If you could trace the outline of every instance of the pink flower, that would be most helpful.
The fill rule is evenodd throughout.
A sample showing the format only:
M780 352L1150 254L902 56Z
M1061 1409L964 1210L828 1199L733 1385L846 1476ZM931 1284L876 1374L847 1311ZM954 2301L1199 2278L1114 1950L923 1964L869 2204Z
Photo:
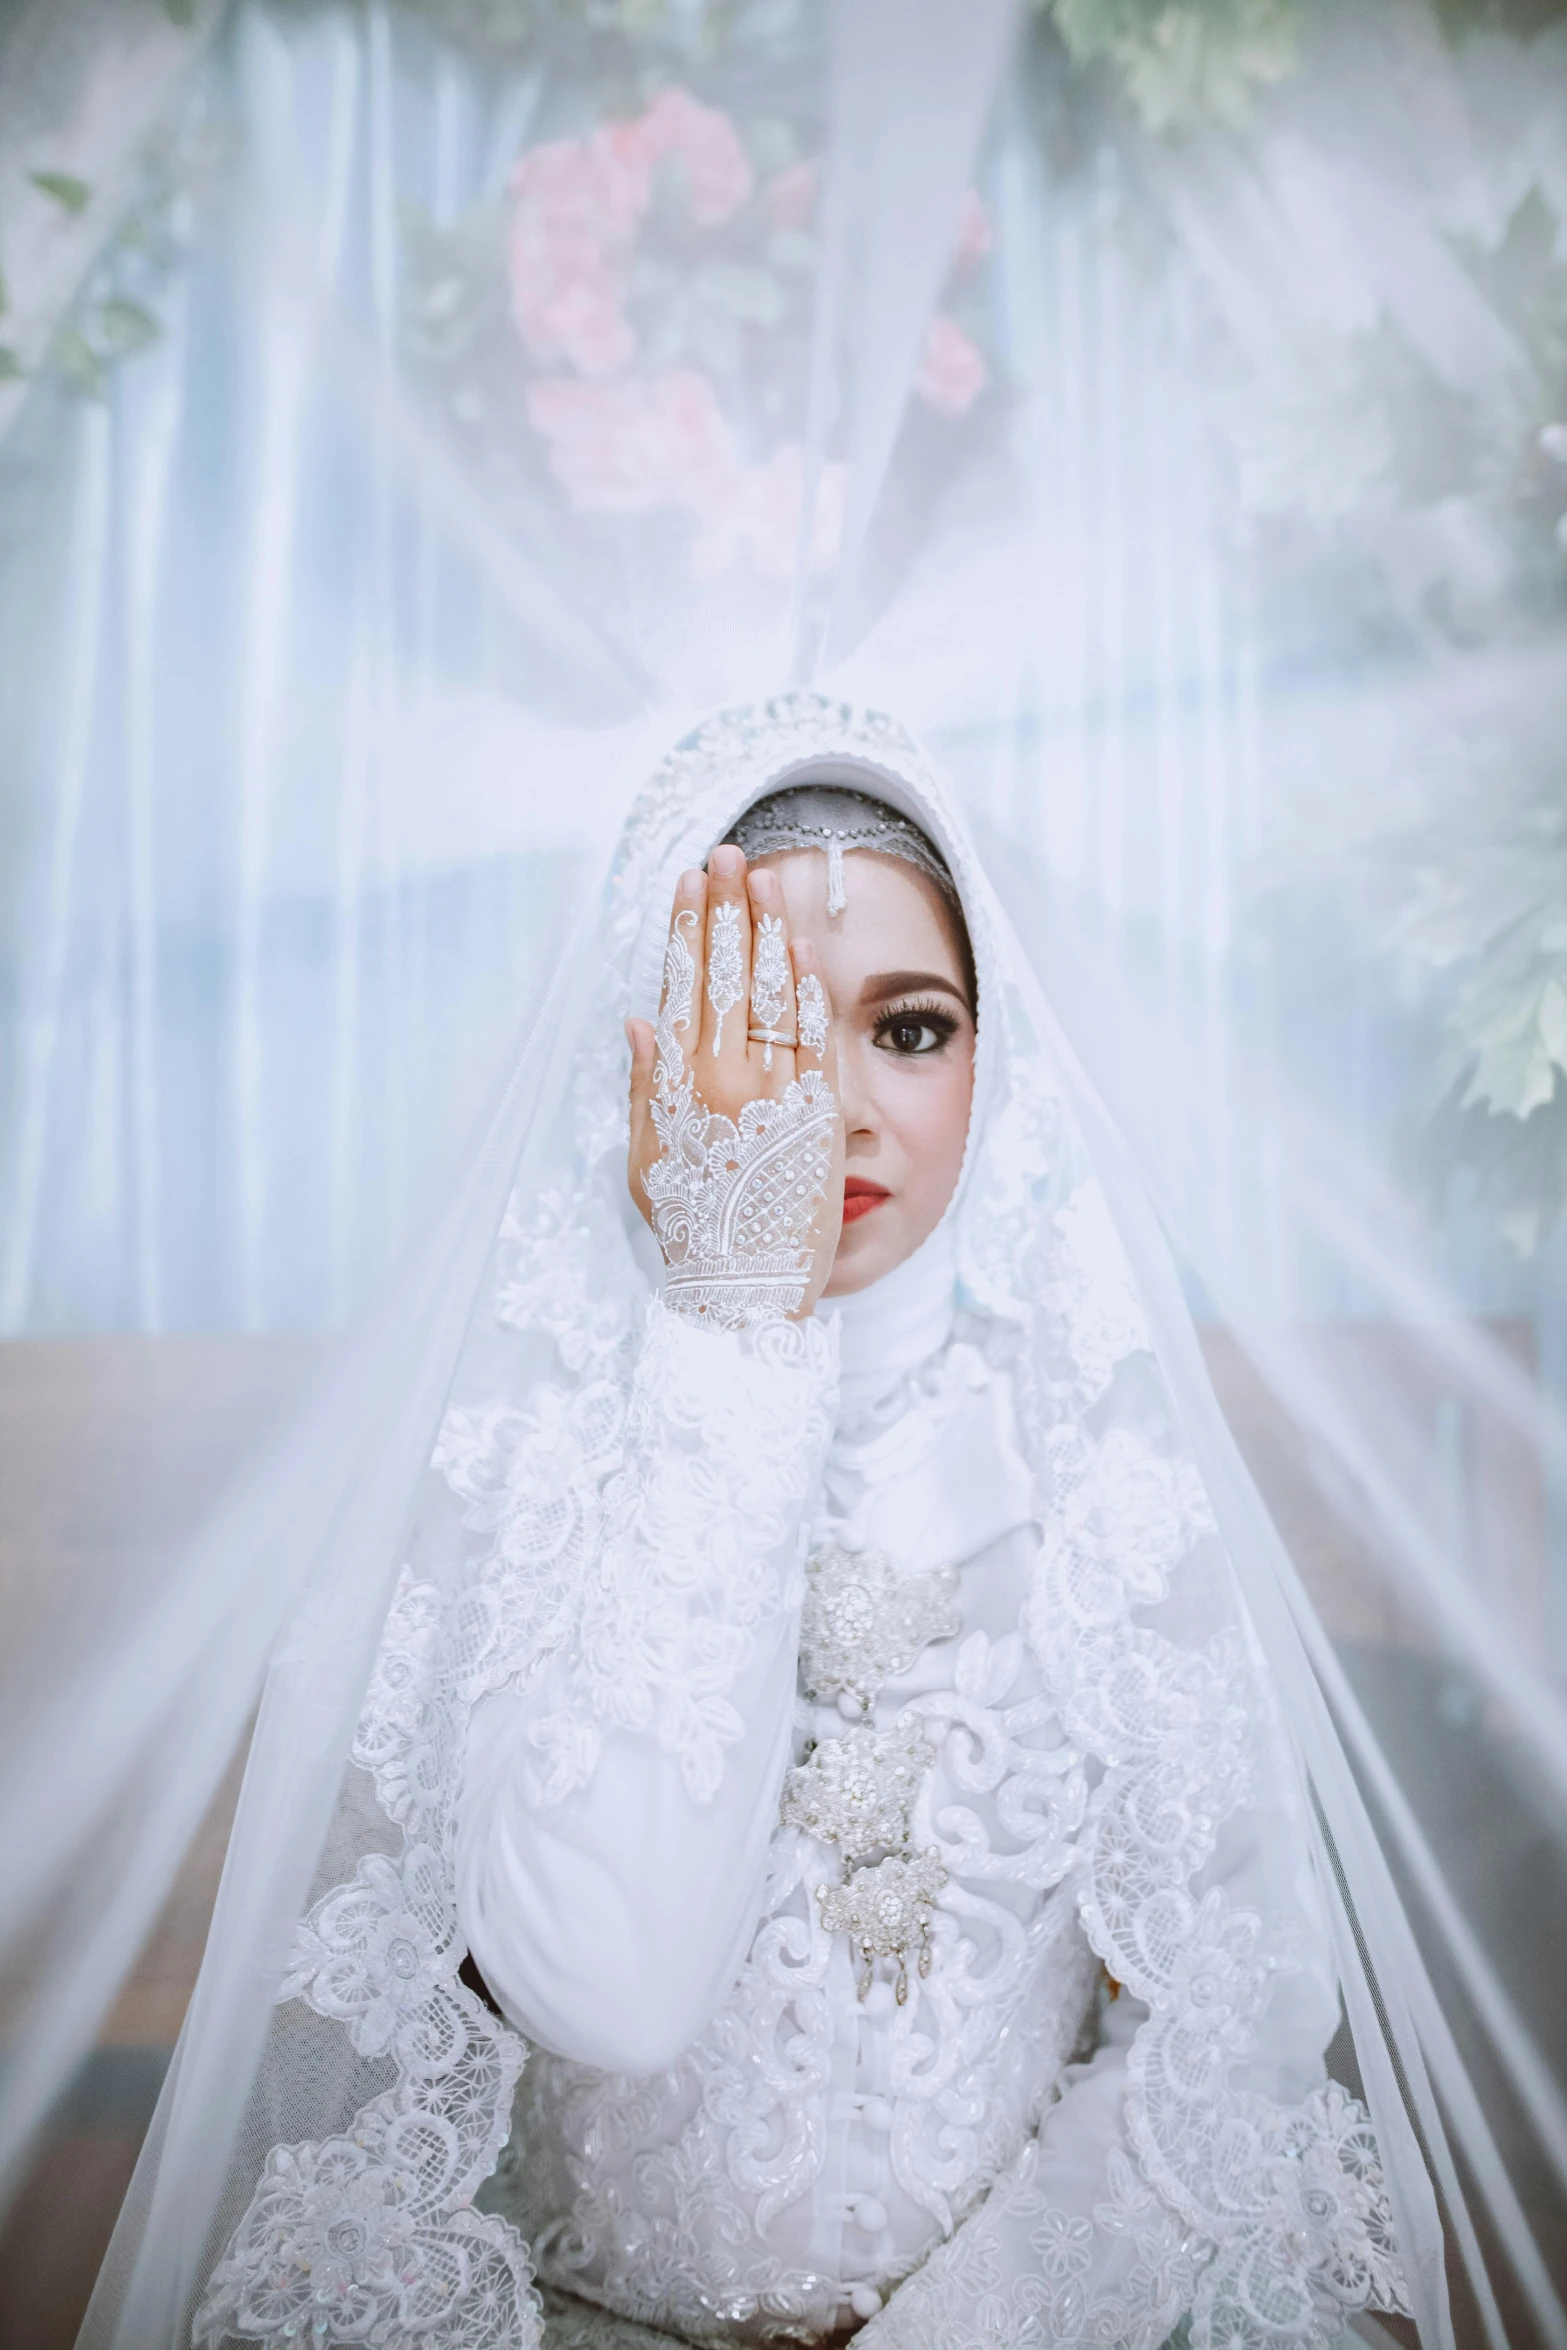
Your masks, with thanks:
M693 219L702 226L719 226L747 200L755 183L744 149L730 120L678 89L664 92L635 120L603 123L586 140L549 142L523 154L513 172L509 265L512 312L519 331L536 355L564 357L585 376L608 376L629 364L636 351L636 337L624 314L636 231L650 201L654 173L660 161L676 157L686 170Z
M670 157L682 162L688 179L692 217L701 226L721 226L748 200L754 185L753 171L734 126L727 116L698 102L687 90L676 88L661 93L638 120L627 127L630 141L649 170Z
M984 206L976 191L969 187L963 197L953 258L955 267L962 271L970 269L992 249L994 240L990 222Z
M526 397L530 420L548 443L552 468L575 507L584 512L631 513L675 505L700 516L717 513L730 497L738 471L731 435L707 377L682 369L655 377L604 384L546 378L529 386Z
M979 350L954 320L940 313L932 319L914 381L914 389L938 413L955 418L965 414L988 380L988 371Z
M804 478L803 454L798 444L785 444L763 464L737 471L722 504L706 519L692 552L693 570L699 578L710 578L730 568L747 553L758 573L772 579L791 579L796 567ZM808 564L812 572L830 568L837 557L846 497L847 467L840 462L822 466L818 479Z
M617 126L606 126L586 141L559 141L536 147L520 157L510 180L514 200L509 258L512 311L519 330L536 354L564 356L585 375L606 375L627 364L635 353L635 336L623 314L635 228L648 200L649 166L616 135Z
M812 161L801 161L776 174L768 183L767 198L770 221L773 228L778 231L797 230L805 227L814 208L817 189L817 167Z
M692 552L692 569L699 579L712 579L747 558L763 577L785 580L794 574L804 480L803 454L797 444L784 445L763 464L742 468L709 379L691 370L608 384L553 378L532 383L526 395L530 420L548 443L552 468L574 506L585 512L629 514L671 508L689 513L698 526ZM824 466L818 479L809 560L812 570L827 569L836 558L845 506L847 468L837 463Z

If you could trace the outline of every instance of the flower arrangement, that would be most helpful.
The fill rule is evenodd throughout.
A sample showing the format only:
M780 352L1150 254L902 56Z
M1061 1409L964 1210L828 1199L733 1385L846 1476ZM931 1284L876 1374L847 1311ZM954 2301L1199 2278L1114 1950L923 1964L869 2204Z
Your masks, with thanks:
M801 548L811 569L829 569L836 555L846 489L843 465L827 461L808 483L802 433L814 287L819 170L788 124L775 119L743 125L681 84L661 88L633 113L606 116L584 135L538 142L516 159L503 202L445 231L410 223L409 332L414 349L439 380L453 421L483 445L493 474L523 476L540 455L552 486L581 517L675 517L689 527L691 573L701 582L741 567L773 582L792 578ZM913 389L931 413L950 424L967 416L989 382L988 365L974 337L946 311L933 319ZM977 195L966 199L953 258L954 284L971 277L990 249L990 224Z

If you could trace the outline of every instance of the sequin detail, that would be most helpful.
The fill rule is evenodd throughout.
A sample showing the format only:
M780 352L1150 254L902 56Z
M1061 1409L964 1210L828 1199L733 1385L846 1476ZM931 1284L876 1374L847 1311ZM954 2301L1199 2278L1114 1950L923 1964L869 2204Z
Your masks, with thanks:
M931 1954L929 1931L931 1909L947 1880L948 1870L935 1852L927 1850L908 1856L890 1856L874 1867L857 1869L844 1885L819 1888L818 1901L825 1928L850 1934L868 1967L859 1984L861 1998L867 1993L878 1957L897 1960L895 1994L899 2005L906 2003L908 1991L907 1952L918 1944L918 1973L928 1974Z
M863 1725L815 1747L804 1762L790 1770L785 1780L781 1820L825 1842L836 1844L847 1861L862 1860L881 1849L901 1850L908 1842L913 1806L933 1756L931 1747L917 1720L905 1714L891 1730L881 1733Z
M832 1545L818 1550L809 1561L800 1640L801 1673L807 1693L821 1702L847 1701L863 1714L884 1682L907 1671L931 1641L955 1637L961 1629L957 1574L951 1567L902 1575L882 1552L850 1552Z

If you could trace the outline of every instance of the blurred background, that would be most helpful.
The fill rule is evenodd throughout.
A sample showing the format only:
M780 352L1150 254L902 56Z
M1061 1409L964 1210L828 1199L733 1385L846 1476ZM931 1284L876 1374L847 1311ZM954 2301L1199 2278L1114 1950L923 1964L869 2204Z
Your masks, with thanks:
M890 64L860 123L833 122L833 54L898 36L889 0L9 0L0 11L0 1620L16 1745L91 1661L129 1659L183 1548L397 1270L495 1097L639 780L706 705L801 680L882 702L921 731L958 790L1073 1045L1137 1156L1180 1260L1217 1391L1362 1710L1357 1763L1533 2245L1534 2268L1492 2209L1508 2342L1567 2340L1567 2020L1567 1228L1567 7L1531 0L949 0L957 48ZM0 2340L69 2344L194 1981L266 1637L228 1666L226 1729L189 1762L183 1821L135 1877L49 2104L8 2145L14 2201L0 2254Z

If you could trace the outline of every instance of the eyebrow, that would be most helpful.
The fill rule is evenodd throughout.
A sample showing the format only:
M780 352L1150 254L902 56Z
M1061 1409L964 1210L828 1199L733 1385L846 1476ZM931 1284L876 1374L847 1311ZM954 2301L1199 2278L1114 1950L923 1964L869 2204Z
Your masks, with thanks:
M902 970L873 974L867 977L861 987L860 1002L869 1005L906 994L937 992L950 996L967 1010L968 1000L964 990L951 979L933 972L916 970Z

